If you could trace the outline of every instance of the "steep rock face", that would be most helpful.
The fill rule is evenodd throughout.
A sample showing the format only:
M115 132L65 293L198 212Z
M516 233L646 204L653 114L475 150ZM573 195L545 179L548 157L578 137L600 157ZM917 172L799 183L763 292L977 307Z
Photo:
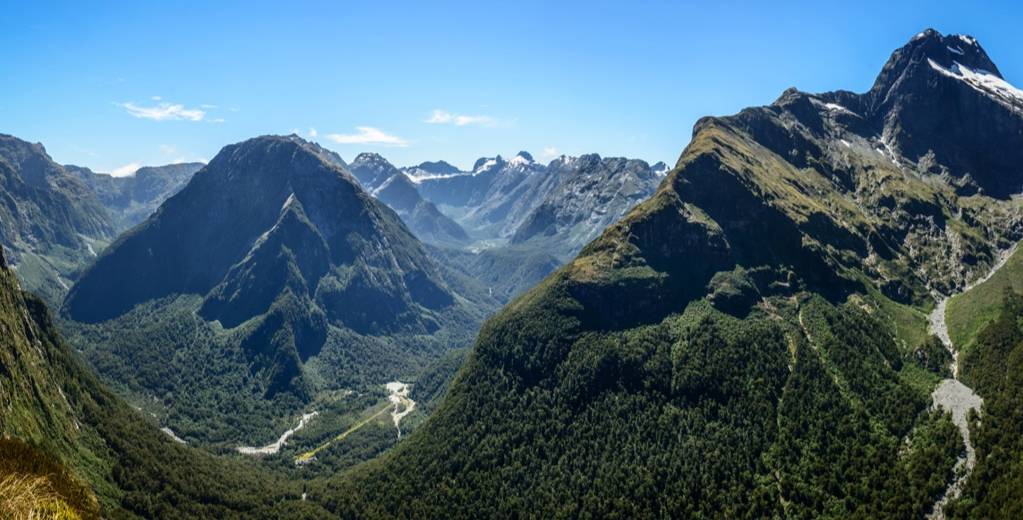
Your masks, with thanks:
M367 193L326 151L295 136L254 138L225 148L176 195L167 200L154 215L112 244L84 274L63 303L64 312L79 328L102 336L81 348L102 350L104 362L141 355L133 350L122 350L119 330L137 319L153 319L151 307L171 306L153 326L159 329L175 327L175 306L200 298L194 314L202 319L193 335L209 333L230 352L237 348L253 378L241 378L224 384L252 385L269 400L282 393L306 400L313 390L303 364L313 356L326 357L344 365L344 377L336 374L325 381L338 385L360 380L368 369L374 373L405 371L440 351L429 335L470 329L476 317L459 302L424 249L393 211ZM183 391L183 382L125 373L124 361L101 366L108 376L141 381L135 391ZM184 342L170 349L201 349L201 345L184 336L175 340L172 333L166 340ZM358 359L340 349L354 347L379 351L380 359L360 352ZM156 363L162 348L153 348L152 357L136 363ZM316 370L342 370L321 360ZM202 381L194 380L190 391L203 392ZM175 401L182 407L195 395ZM222 336L219 326L233 332Z
M456 222L439 211L433 203L424 199L420 194L417 187L407 176L378 154L362 153L348 167L360 183L376 197L398 213L402 220L419 239L433 244L458 245L468 241L468 235ZM428 166L444 170L443 166Z
M59 300L68 285L65 280L73 280L81 266L93 256L91 247L94 242L98 248L113 236L114 227L107 213L90 190L81 182L52 161L41 144L31 144L8 135L0 135L0 244L9 249L11 263L19 268L19 274L28 290L39 293L52 302Z
M396 211L413 233L420 239L426 242L437 244L461 244L468 241L469 237L465 230L453 220L440 212L434 204L422 198L416 187L405 174L399 172L385 182L373 192L376 197Z
M915 518L926 515L949 481L960 443L948 418L925 415L929 393L908 383L907 352L927 334L922 312L934 292L950 292L992 264L996 253L1022 236L1019 204L983 185L978 195L963 192L958 172L936 173L930 162L899 152L941 145L948 134L901 132L880 123L928 117L917 103L950 77L924 60L922 91L896 89L887 102L875 104L878 94L785 92L774 104L697 122L692 141L655 194L602 233L572 261L485 323L472 355L434 417L382 463L339 483L353 498L334 507L340 513L413 516L454 510L502 516L524 508L548 516L811 517L829 516ZM977 94L963 90L957 96L942 96L936 110L977 118L969 126L981 132L956 157L990 158L986 139L1020 150L1023 139L1006 134L1002 122L1020 117L1010 104L989 105L998 114L970 113ZM926 32L895 53L878 84L911 74L896 67L928 38L945 44L957 39Z
M136 225L153 213L165 200L176 193L185 186L193 174L203 167L204 163L180 163L162 166L141 168L131 176L123 177L114 177L108 174L96 173L87 168L68 165L64 168L92 189L103 206L107 209L114 221L115 228L119 231L123 231Z
M624 216L626 212L649 196L661 179L657 174L657 170L643 161L620 158L602 158L594 153L576 158L561 157L548 164L548 174L557 177L557 183L534 209L519 224L511 238L511 243L522 243L539 236L556 237L562 251L575 251L593 239L604 229Z
M862 102L864 115L881 131L883 142L896 153L932 173L949 175L958 181L960 192L969 194L979 189L992 197L1003 198L1020 191L1023 186L1023 151L1014 145L1023 134L1023 92L1006 82L983 49L973 37L958 35L944 36L930 28L894 54Z
M487 189L478 202L469 201L470 208L465 219L475 227L485 229L492 229L499 236L510 236L528 213L553 186L557 179L547 174L547 170L542 164L535 162L527 152L519 152L515 157L506 161L499 156L491 159L485 158L478 160L474 168L474 175L492 176L492 180Z
M490 160L482 158L475 163L472 172L450 172L450 169L443 166L439 167L427 164L428 170L423 170L423 164L415 168L406 168L406 173L413 179L417 180L419 190L423 197L439 205L457 207L475 207L483 203L490 186L494 181L501 170L500 165L504 163L503 158L499 156Z

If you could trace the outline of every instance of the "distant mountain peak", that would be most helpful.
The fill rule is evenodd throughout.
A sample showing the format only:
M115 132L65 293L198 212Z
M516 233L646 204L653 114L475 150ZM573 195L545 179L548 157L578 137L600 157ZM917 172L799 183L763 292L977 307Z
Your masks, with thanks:
M358 154L353 161L353 165L356 162L388 162L380 154L373 152L363 152Z
M532 155L525 151L521 151L509 161L510 165L516 166L534 164L535 162Z
M473 173L481 173L504 165L505 163L504 159L498 154L495 158L488 158L484 157L477 160L474 164L473 169Z
M460 173L460 170L446 161L441 160L439 161L429 161L423 162L413 168L429 173L447 175Z
M364 152L356 156L352 163L347 166L349 170L367 190L374 190L380 187L384 182L401 172L382 156L376 153Z

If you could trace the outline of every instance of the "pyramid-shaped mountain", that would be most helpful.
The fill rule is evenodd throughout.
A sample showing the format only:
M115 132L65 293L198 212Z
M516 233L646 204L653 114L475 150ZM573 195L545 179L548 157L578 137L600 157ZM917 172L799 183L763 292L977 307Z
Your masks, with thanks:
M364 191L336 158L318 146L295 137L266 136L226 147L151 217L113 243L83 275L64 301L64 313L82 328L99 335L79 346L100 358L98 369L114 381L132 381L134 392L173 392L173 406L188 407L211 387L229 397L241 390L273 400L282 393L298 398L270 413L284 413L310 398L319 389L365 384L412 372L426 360L467 341L482 315L478 307L448 287L440 270L395 213ZM238 352L225 370L239 377L219 378L214 385L193 371L208 355L210 364L224 362L224 352ZM146 351L131 348L129 337L140 319L168 335L148 335ZM200 320L190 338L171 332L184 320L190 323ZM215 413L193 409L187 413L198 421L215 420ZM146 366L170 368L174 378L147 371ZM226 425L219 435L224 439L232 437ZM238 408L221 402L216 410ZM318 362L304 366L312 356ZM211 351L204 344L220 345Z

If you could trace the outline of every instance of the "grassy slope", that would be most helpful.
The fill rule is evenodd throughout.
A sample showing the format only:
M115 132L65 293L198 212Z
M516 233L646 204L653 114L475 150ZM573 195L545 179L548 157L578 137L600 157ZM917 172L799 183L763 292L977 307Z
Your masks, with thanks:
M953 297L948 304L946 317L950 336L954 344L964 351L968 351L973 345L980 331L997 317L1002 307L1005 288L1010 288L1017 292L1023 292L1023 249L1018 249L1002 268L993 275L990 279L967 292Z
M1023 440L1023 298L1017 293L1006 293L1000 298L1001 306L995 319L984 325L974 339L973 348L965 353L961 359L963 379L984 398L983 417L972 421L971 430L977 453L977 466L967 482L960 500L953 503L949 518L961 519L1017 519L1023 515Z

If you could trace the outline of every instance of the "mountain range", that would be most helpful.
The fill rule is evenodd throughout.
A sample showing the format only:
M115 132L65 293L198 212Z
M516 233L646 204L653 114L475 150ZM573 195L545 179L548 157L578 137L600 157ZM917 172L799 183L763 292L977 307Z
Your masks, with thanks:
M474 349L437 411L415 435L379 460L318 491L358 499L334 499L335 512L371 516L508 516L526 510L545 516L814 517L918 518L930 514L969 517L982 511L1010 511L1021 498L1002 481L1012 456L976 462L977 485L1000 481L1002 495L991 496L967 483L968 500L946 509L938 498L956 491L957 457L969 462L969 431L931 408L931 389L951 381L947 360L926 364L932 296L953 294L997 264L998 255L1021 238L1019 166L1010 160L1020 148L1023 95L1005 82L975 39L927 30L893 54L869 92L809 94L790 89L769 106L746 109L734 116L702 118L677 164L654 195L586 246L574 260L506 307L483 326ZM981 435L989 454L998 435L1011 435L1013 412L985 407L983 424L999 423Z
M368 190L377 198L396 211L408 227L419 239L429 243L456 246L463 245L469 241L469 236L459 224L439 211L434 204L422 198L417 188L407 176L378 154L364 153L357 156L348 167L364 188Z
M469 172L440 161L399 169L377 154L360 154L352 162L295 135L259 137L225 147L199 171L155 171L126 182L55 164L41 147L5 136L0 149L0 456L0 478L40 478L54 508L82 517L426 518L535 517L810 518L1017 518L1023 501L1023 281L1023 92L1009 84L976 39L927 29L893 52L866 93L784 91L773 103L699 121L674 167L592 154L537 163L529 153L480 159ZM54 317L34 291L27 279L73 283ZM47 265L58 277L27 277L31 265ZM147 207L156 209L114 240L114 234Z
M471 172L463 172L443 161L425 163L402 170L424 197L452 216L477 240L499 240L547 251L564 261L572 257L605 227L622 217L628 210L652 194L668 169L662 162L650 167L645 161L619 158L603 158L595 154L574 157L562 156L545 165L536 162L528 152L520 152L508 161L499 156L477 160Z
M651 194L668 169L662 162L650 167L645 161L619 158L602 158L595 154L574 157L562 156L545 165L536 162L528 152L521 152L507 162L501 156L479 159L471 172L464 172L444 161L426 162L414 167L399 169L378 154L362 153L347 166L364 188L397 212L417 237L432 246L431 251L436 260L485 285L489 294L504 303L534 285L576 253L605 227L621 218L627 211Z

